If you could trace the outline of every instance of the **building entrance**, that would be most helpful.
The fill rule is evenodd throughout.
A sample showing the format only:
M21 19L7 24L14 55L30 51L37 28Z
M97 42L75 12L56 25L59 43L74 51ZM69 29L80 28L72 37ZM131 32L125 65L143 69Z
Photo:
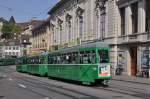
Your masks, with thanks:
M131 75L134 76L137 74L137 47L130 47L129 49L130 57L131 67L130 65L131 71Z

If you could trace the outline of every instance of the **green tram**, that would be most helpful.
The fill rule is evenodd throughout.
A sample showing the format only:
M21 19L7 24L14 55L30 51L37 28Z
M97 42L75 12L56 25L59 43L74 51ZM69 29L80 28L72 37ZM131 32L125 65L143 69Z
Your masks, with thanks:
M81 45L75 46L68 48L61 49L47 54L45 55L29 57L25 60L27 60L25 64L19 65L16 67L19 68L25 66L27 67L26 72L29 73L34 74L38 74L42 76L46 75L50 77L52 77L70 80L82 82L84 84L88 84L99 83L103 83L107 81L111 78L110 67L110 50L108 44L101 42L96 42L94 43L83 44Z
M47 71L48 59L47 55L40 55L42 56L37 56L29 57L28 60L27 72L31 74L39 75L42 76L46 76L47 75Z
M39 56L31 56L29 57L25 56L18 58L17 63L16 69L18 72L22 72L31 74L43 76L47 75L47 68L48 60L46 59L48 59L47 55L41 55Z
M16 61L16 59L14 58L1 58L0 61L0 66L6 66L11 65L15 65Z
M98 42L94 43L84 44L77 46L76 46L69 48L61 49L59 50L48 54L48 67L47 65L48 71L48 76L60 78L72 80L79 81L83 82L85 84L89 84L97 82L102 82L110 79L111 78L110 69L110 58L109 54L110 50L108 45L104 43Z
M16 69L18 72L27 72L27 65L28 67L27 62L27 56L23 56L18 58L17 57L16 64L17 64Z

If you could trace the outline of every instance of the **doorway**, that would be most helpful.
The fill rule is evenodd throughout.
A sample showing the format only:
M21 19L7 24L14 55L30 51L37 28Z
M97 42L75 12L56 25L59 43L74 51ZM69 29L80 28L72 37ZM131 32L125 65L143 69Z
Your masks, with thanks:
M137 47L130 47L129 49L130 57L131 67L130 65L131 71L131 76L136 76L137 72Z

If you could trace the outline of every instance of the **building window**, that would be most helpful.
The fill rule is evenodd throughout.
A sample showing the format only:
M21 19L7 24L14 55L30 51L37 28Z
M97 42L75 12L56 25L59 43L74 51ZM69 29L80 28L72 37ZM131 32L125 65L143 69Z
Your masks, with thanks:
M51 25L52 37L52 41L54 45L55 40L55 36L54 31L55 26L52 24Z
M146 31L149 32L150 32L150 6L149 8L150 4L150 0L146 0Z
M83 35L84 31L84 21L83 14L84 10L79 7L78 7L76 12L77 18L77 24L79 36L79 38L83 38L84 34Z
M8 50L8 47L6 45L6 50Z
M20 55L18 54L20 53L16 52L16 56Z
M60 37L60 43L62 43L62 23L59 27Z
M8 55L11 55L11 53L10 51Z
M71 21L69 21L68 24L68 38L70 42L71 39Z
M13 46L13 50L15 50L15 46Z
M106 13L105 12L101 14L101 19L100 17L101 21L100 19L100 25L101 23L100 28L101 38L104 39L105 35L105 21Z
M16 50L19 50L19 47L17 45Z
M135 3L131 5L132 15L132 33L137 33L137 29L138 21L138 2Z
M11 46L9 46L9 50L11 50Z
M15 56L15 52L12 52L12 55Z
M96 22L96 37L99 37L100 30L99 32L100 25L100 12L98 10L96 13L96 19L97 17Z
M105 38L105 27L106 13L106 1L108 0L96 0L95 4L96 3L97 20L97 29L98 35L100 32L100 36L99 34L98 37L99 35L101 40Z
M66 16L66 23L68 35L68 41L72 40L71 39L71 20L72 16L68 14Z
M60 38L58 39L60 39L60 43L62 43L62 29L63 31L62 25L63 21L60 19L58 19L58 23L59 33Z
M121 23L121 35L125 35L125 8L121 8L120 11Z
M83 16L79 16L79 35L81 39L83 36Z

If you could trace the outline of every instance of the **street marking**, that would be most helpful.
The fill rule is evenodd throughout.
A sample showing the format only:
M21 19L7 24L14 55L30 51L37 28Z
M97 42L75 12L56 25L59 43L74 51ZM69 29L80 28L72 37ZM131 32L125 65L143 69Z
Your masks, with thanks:
M10 81L12 81L12 78L9 78Z
M4 75L1 77L5 77L4 78L8 76Z
M20 87L25 88L26 88L26 86L22 84L18 84Z
M49 97L45 97L45 99L51 99Z

